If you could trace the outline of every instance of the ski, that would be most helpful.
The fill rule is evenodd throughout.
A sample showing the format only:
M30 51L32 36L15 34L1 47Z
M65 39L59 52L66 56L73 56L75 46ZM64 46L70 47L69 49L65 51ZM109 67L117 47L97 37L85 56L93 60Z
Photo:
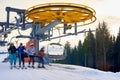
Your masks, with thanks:
M27 69L27 67L19 67L19 69Z
M30 68L34 69L36 67L30 66L27 67Z
M48 70L46 67L38 67L35 69L43 69Z
M18 69L20 68L16 66L12 68Z
M10 69L19 69L19 67L12 67L11 65Z
M23 67L15 66L11 66L10 69L27 69L27 67Z
M27 69L27 67L21 67L21 69Z

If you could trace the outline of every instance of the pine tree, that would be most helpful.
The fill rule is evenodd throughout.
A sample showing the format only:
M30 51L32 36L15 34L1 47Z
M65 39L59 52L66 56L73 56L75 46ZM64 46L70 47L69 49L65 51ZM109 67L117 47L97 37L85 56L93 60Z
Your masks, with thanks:
M69 42L66 42L64 49L63 55L64 54L66 58L65 59L63 62L69 64L70 64L71 58L71 47Z
M77 55L78 57L77 53L78 54L76 46L72 49L72 53L70 54L71 58L70 56L71 60L71 64L76 65L77 65L78 58Z
M106 56L108 49L109 51L110 38L110 34L107 28L107 26L105 22L104 21L101 25L99 22L98 28L96 30L96 39L97 49L96 53L97 51L97 60L98 58L97 62L98 64L97 65L98 69L105 70L106 70L107 61L106 60Z
M106 55L107 67L108 70L110 71L114 71L114 49L115 37L113 36L110 37L109 48Z
M84 41L83 46L83 50L85 57L85 66L90 67L94 68L93 67L95 68L96 66L96 61L95 63L96 59L96 58L95 54L96 56L95 51L95 39L93 33L91 31L90 29Z
M119 27L119 32L117 38L115 42L114 53L114 60L115 72L120 71L120 29Z
M78 53L77 58L78 56L78 65L84 66L85 61L84 56L83 50L82 47L83 49L82 44L80 40L78 43L77 50L78 48Z

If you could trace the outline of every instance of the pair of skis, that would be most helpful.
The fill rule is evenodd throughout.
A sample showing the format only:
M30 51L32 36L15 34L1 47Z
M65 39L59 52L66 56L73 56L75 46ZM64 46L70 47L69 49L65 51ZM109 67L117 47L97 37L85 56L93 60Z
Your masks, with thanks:
M27 69L27 67L10 67L10 69Z

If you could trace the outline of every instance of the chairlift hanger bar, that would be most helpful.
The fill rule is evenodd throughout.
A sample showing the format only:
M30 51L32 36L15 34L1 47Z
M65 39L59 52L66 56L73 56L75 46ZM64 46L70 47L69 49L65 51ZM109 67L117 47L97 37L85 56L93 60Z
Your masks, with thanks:
M68 36L73 35L75 35L75 33L67 33L69 34L65 34L60 36L50 38L51 40L59 38ZM90 32L85 30L87 29L85 29L76 33L79 33L77 34L81 33ZM50 39L47 39L43 41L48 41ZM97 30L91 30L93 32ZM39 41L42 42L42 41L43 40Z

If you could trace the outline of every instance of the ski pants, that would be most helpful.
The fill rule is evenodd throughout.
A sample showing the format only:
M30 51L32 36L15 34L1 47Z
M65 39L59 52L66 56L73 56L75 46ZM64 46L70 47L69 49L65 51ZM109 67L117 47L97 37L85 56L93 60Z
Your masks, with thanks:
M10 64L12 67L13 63L15 67L16 63L16 53L12 53L11 55L10 53Z
M39 67L41 62L43 67L44 65L44 61L43 57L38 57L38 65Z
M21 65L21 61L23 66L24 66L24 54L22 54L18 53L19 65L20 67Z
M34 61L35 63L34 57L36 56L32 55L29 55L30 60L29 61L29 65L30 65L32 61L32 66L34 66Z

